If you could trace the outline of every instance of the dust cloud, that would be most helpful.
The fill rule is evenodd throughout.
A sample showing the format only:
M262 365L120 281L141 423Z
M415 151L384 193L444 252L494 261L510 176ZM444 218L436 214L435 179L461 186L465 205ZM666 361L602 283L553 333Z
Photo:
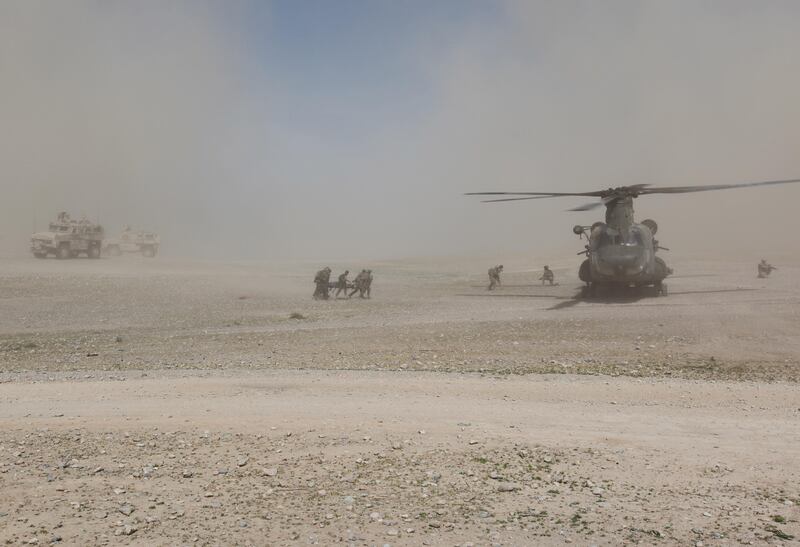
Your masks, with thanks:
M6 2L0 5L0 252L24 254L29 234L61 209L99 219L111 233L128 224L161 232L165 255L237 258L304 257L394 257L418 255L558 251L570 255L580 247L570 227L595 221L597 213L563 213L581 202L568 199L485 206L460 194L484 190L584 191L622 184L686 185L800 177L800 36L795 32L800 8L796 2L510 2L498 4L495 16L466 18L433 39L415 31L395 46L416 62L411 74L424 79L429 95L422 105L403 104L399 94L388 96L379 128L342 119L341 132L358 138L331 138L335 132L292 123L288 112L302 112L310 95L301 93L256 45L280 23L264 8L253 19L253 4L189 2ZM724 249L752 254L796 249L793 221L800 186L639 199L638 216L658 219L664 245L695 251ZM340 85L316 91L333 109L338 101L325 95L348 92ZM425 3L404 3L402 9L426 11Z

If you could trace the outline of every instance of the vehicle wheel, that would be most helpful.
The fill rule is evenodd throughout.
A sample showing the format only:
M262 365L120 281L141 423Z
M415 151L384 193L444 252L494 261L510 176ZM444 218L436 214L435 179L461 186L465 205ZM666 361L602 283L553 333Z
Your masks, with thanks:
M63 245L58 247L56 254L58 259L67 259L72 257L73 253L67 245Z
M97 245L89 248L88 253L88 257L93 259L97 259L100 258L101 253L99 245Z
M665 277L672 274L672 271L660 257L655 257L656 269L656 275L658 276Z
M579 270L579 279L586 283L590 283L591 277L590 262L588 258L581 263Z
M33 254L35 255L34 256L39 259L43 259L46 258L47 254L48 253L44 253L38 252Z

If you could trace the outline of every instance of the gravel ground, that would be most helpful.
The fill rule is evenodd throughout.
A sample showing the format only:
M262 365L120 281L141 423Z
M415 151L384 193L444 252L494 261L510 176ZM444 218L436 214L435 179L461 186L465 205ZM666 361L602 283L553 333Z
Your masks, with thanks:
M331 265L334 269L372 267L376 277L372 300L311 301L313 272L325 264L213 263L127 257L112 261L3 259L0 266L0 539L10 544L323 544L385 545L679 544L683 545L788 544L800 535L796 463L800 460L800 399L796 387L800 356L800 263L788 256L773 259L781 268L771 280L757 280L751 262L678 258L666 299L616 293L591 302L578 300L572 262L548 258L561 285L542 288L526 259L507 260L503 288L488 294L483 273L496 260L418 261Z

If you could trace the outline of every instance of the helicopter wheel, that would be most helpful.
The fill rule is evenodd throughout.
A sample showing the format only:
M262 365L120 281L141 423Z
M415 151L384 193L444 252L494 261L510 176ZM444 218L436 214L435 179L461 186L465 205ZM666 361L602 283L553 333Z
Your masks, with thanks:
M593 298L596 294L596 288L595 284L590 282L583 286L581 292L581 296L584 298Z
M655 283L653 287L655 291L655 295L658 296L667 296L668 294L668 289L667 284L664 283L660 281Z

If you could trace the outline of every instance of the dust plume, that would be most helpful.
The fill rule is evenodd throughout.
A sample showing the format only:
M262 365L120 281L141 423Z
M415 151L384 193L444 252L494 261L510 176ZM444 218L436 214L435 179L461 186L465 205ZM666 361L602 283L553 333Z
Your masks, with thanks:
M161 232L166 253L206 257L259 258L294 256L325 258L556 251L570 255L580 247L569 228L597 220L597 213L563 213L581 202L557 200L486 206L461 196L462 192L486 190L582 191L624 184L713 184L800 176L800 39L795 28L800 8L795 2L734 2L505 2L457 19L429 17L392 45L412 67L387 77L417 81L423 91L390 90L374 110L357 110L367 82L318 79L313 93L287 74L262 41L282 26L266 4L186 2L5 2L0 5L0 120L0 180L2 195L0 250L24 253L29 233L61 209L97 218L112 232L127 224ZM663 244L692 251L731 250L748 254L795 249L792 221L800 187L642 198L636 202L638 215L659 220ZM391 7L426 19L427 3L408 3ZM370 80L381 81L383 58L364 61ZM327 120L296 122L308 111L333 113ZM355 46L369 50L380 27ZM332 61L331 74L348 71L340 58ZM452 12L474 10L473 4L453 2ZM377 3L354 3L362 11L379 10Z
M242 250L241 241L254 242L248 231L272 233L281 220L280 189L269 161L281 151L272 138L269 116L271 93L261 70L252 62L236 30L244 23L240 13L225 6L199 2L11 2L0 5L0 61L3 77L0 142L3 188L3 231L6 244L25 242L34 222L40 230L60 209L97 219L113 232L126 224L163 233L167 251L191 254L223 254L226 249Z

